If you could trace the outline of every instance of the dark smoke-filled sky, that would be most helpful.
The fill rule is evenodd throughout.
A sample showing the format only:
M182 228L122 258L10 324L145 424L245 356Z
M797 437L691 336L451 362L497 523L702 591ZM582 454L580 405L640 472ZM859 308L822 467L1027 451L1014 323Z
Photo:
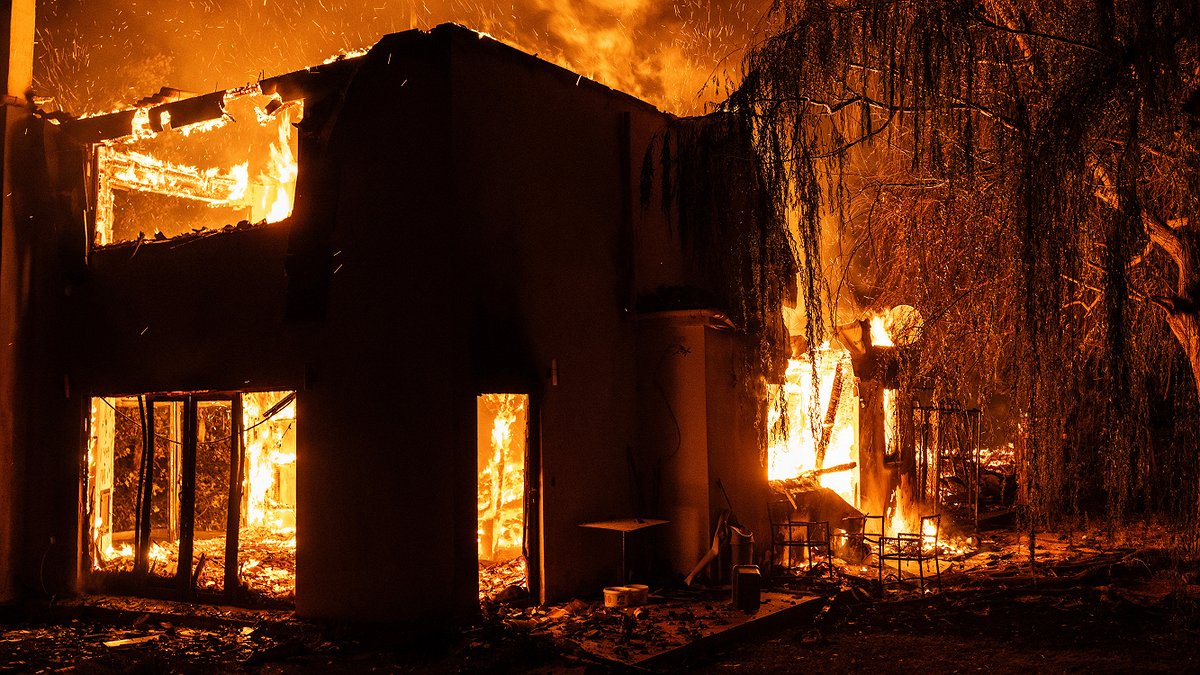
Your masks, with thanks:
M46 0L38 2L36 95L49 100L43 107L80 114L122 108L164 86L200 93L233 87L321 62L337 53L370 47L384 34L453 21L475 29L679 114L701 113L705 103L723 98L728 77L736 77L744 45L758 26L769 0L370 0L179 0Z

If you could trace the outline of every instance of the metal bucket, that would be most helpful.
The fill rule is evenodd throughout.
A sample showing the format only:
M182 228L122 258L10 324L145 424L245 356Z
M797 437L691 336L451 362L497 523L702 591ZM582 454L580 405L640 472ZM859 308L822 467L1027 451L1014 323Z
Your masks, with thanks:
M730 543L729 541L731 566L750 565L754 563L754 539L753 534L750 530L737 526L729 525Z

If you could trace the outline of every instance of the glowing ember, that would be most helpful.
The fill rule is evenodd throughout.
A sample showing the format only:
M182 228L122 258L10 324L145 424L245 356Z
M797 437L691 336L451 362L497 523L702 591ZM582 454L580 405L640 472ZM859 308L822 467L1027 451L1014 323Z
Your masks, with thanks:
M262 528L244 528L239 535L239 549L242 560L238 567L239 584L260 601L291 601L295 596L295 537ZM205 561L196 578L196 589L202 591L222 591L226 542L224 535L195 540L193 556L193 569L197 568L202 557ZM151 573L163 576L174 576L178 565L178 545L174 542L151 543L149 555ZM94 562L94 568L108 572L129 572L133 571L135 551L130 544L124 543L118 547L105 550L102 561Z
M814 387L812 364L808 357L790 360L783 386L784 410L772 405L767 414L772 435L768 453L768 479L775 481L795 478L805 473L845 467L841 470L818 474L820 484L836 492L849 504L858 505L857 435L858 421L858 398L854 390L852 368L848 352L826 348L817 352L818 387Z

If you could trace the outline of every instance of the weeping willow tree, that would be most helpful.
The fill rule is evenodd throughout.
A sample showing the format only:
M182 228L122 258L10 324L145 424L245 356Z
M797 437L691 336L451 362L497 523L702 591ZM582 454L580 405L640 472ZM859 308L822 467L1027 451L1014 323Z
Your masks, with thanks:
M1038 3L1015 0L775 0L766 37L748 52L744 82L723 106L753 141L764 183L781 212L795 213L793 229L808 277L800 287L805 310L820 319L809 327L810 345L837 321L838 294L854 294L863 306L914 304L925 318L917 367L948 395L1010 399L1024 441L1020 475L1035 515L1068 515L1098 495L1114 518L1131 508L1197 515L1197 383L1200 379L1200 85L1200 5L1193 0L1103 0Z

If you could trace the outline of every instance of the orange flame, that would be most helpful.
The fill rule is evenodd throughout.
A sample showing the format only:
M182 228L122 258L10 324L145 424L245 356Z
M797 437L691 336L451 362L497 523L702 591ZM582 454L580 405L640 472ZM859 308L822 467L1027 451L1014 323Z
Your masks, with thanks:
M786 434L776 433L768 448L768 480L789 480L816 469L819 439L827 431L829 436L822 468L830 468L857 462L857 397L854 393L853 378L848 352L828 349L827 345L818 353L819 392L814 400L813 367L808 357L790 360L782 387L785 404L783 411L772 405L768 412L769 429L780 429L783 416L787 417ZM821 485L836 492L849 504L856 505L858 501L858 468L821 474L818 479ZM838 379L835 375L840 362L843 373L840 383L839 398L830 429L823 428Z
M260 416L284 398L288 392L264 392L243 395L243 422L245 430L245 518L247 526L265 527L273 531L289 533L295 530L295 509L294 496L288 494L287 485L294 485L296 462L295 429L296 414L294 400L268 421Z
M487 394L479 397L480 425L485 425L490 416L490 429L486 447L480 447L480 465L478 479L478 552L480 560L501 561L520 555L524 543L525 431L529 396L521 394Z
M157 157L156 133L151 129L148 108L136 110L131 135L97 147L98 183L95 244L100 245L114 243L114 191L123 190L136 193L160 195L230 209L242 213L249 222L279 222L291 215L299 169L294 149L296 138L293 124L302 113L302 103L287 104L273 115L264 113L249 96L262 96L256 86L226 92L225 103L242 100L241 105L253 105L258 125L273 139L261 147L261 155L225 167L213 166L202 168ZM182 127L176 131L183 136L202 135L231 124L227 116ZM252 162L263 167L252 181L249 168ZM215 230L224 223L198 223ZM164 112L164 129L171 121Z
M267 187L265 193L270 201L269 208L263 209L266 211L265 220L269 223L276 223L290 216L292 211L297 178L299 169L297 160L291 149L291 110L285 110L279 115L277 140L270 147L270 163L267 171L259 175L260 182Z
M876 315L871 318L870 325L871 339L873 346L894 346L894 343L887 329L884 316L880 315Z

